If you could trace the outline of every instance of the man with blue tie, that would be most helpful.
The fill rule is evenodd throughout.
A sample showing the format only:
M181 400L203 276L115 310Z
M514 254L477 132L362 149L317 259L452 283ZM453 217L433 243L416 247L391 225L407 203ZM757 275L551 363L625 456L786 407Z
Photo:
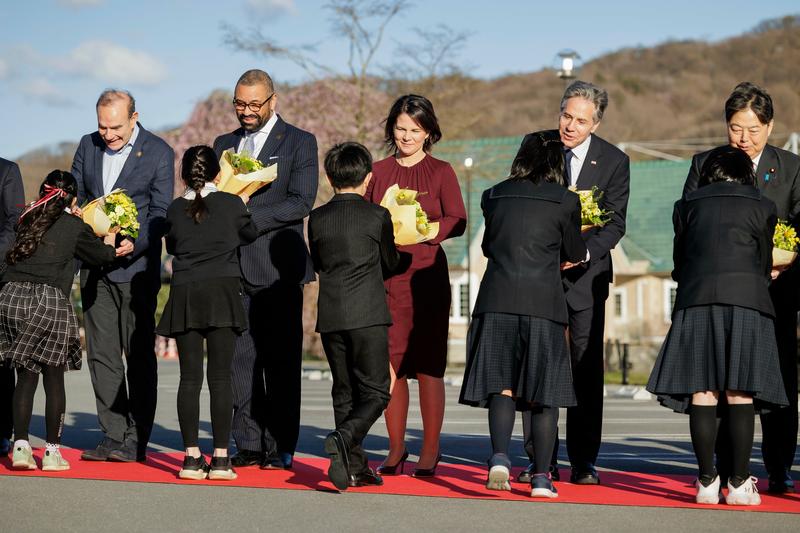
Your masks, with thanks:
M243 302L248 315L249 327L237 341L232 367L234 411L232 434L238 450L231 460L235 468L259 464L263 470L290 468L299 435L302 349L302 285L316 279L303 233L303 219L308 216L315 200L318 181L318 163L317 144L314 136L287 123L275 112L278 98L271 78L265 71L254 69L244 73L237 82L232 104L241 128L217 138L213 144L218 156L227 150L247 152L266 166L277 164L277 180L255 193L247 204L260 235L254 242L240 248L240 265L243 283Z
M609 294L609 285L613 280L613 268L610 253L625 233L630 180L630 164L628 155L595 134L608 104L608 94L604 89L585 81L574 81L562 96L558 130L551 133L559 137L565 148L565 168L569 185L578 190L589 190L595 187L602 193L601 207L611 212L610 220L603 227L594 227L582 233L587 249L586 259L578 263L565 262L561 266L569 316L568 331L572 370L577 406L567 408L566 441L571 468L570 482L592 486L601 482L595 466L600 449L602 431L604 375L603 344L606 300ZM527 454L533 459L533 444L530 438L532 419L526 412L523 416ZM556 442L551 470L554 480L559 478L556 463L558 446ZM529 483L532 473L530 465L517 478Z
M96 105L98 130L81 138L71 169L78 183L78 199L80 204L105 195L116 189L124 189L136 204L140 226L138 238L134 240L127 237L118 241L117 260L108 268L83 268L80 275L89 368L95 395L99 422L104 437L95 449L84 451L81 459L97 461L144 461L156 410L157 366L155 351L155 319L156 299L160 286L160 255L166 209L172 200L174 172L174 152L166 142L148 131L139 122L133 96L128 91L109 89L101 94Z

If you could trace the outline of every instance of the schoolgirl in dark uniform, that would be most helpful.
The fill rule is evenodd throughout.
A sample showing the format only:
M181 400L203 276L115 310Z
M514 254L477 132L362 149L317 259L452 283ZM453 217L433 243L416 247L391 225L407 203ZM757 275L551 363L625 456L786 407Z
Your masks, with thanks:
M180 380L177 402L179 420L186 453L179 477L186 479L236 479L236 474L231 466L227 451L230 435L233 406L232 402L231 363L237 335L248 326L241 298L238 247L257 239L258 231L242 198L215 189L220 169L215 152L209 146L195 146L188 149L183 156L181 174L187 188L183 196L174 200L167 210L166 250L173 255L170 294L157 330L161 335L175 338L179 354ZM207 345L208 359L207 375L211 400L211 415L214 449L210 467L200 451L198 443L199 417L199 397L203 381L204 339Z
M7 269L2 278L4 284L0 294L0 358L10 362L16 367L18 379L13 398L13 416L15 436L12 460L13 469L37 469L28 438L34 396L41 373L47 400L45 406L46 448L42 458L42 469L46 471L67 471L71 465L60 455L60 444L64 421L66 402L64 383L64 371L81 369L82 353L77 320L69 296L75 272L75 258L94 266L112 263L116 255L114 246L115 234L110 234L102 240L96 236L91 228L69 210L76 204L77 186L75 178L68 172L55 170L47 176L40 188L39 199L26 208L19 220L15 242L6 255Z
M730 440L733 461L726 502L732 505L758 505L760 501L754 478L750 476L749 463L754 431L754 400L759 407L768 408L769 404L788 405L781 377L773 323L774 311L768 290L770 281L772 241L777 218L775 204L756 189L752 161L743 151L726 145L712 151L702 168L698 189L676 202L673 217L674 232L674 268L672 276L678 284L671 326L646 387L666 406L690 415L690 431L699 469L696 503L713 504L719 503L720 479L714 467L714 448L717 437L717 409L727 409L730 421L729 433L718 437Z
M460 403L488 408L493 455L489 461L488 489L510 490L508 449L515 418L515 409L534 410L533 423L535 454L531 496L553 498L558 496L548 469L555 440L559 407L573 406L576 402L571 378L570 359L565 337L567 309L560 273L561 261L580 262L587 254L580 233L580 204L578 196L564 187L564 165L563 146L558 139L549 139L543 134L533 134L514 160L509 178L484 192L481 203L486 223L482 249L488 261L473 313L474 317L468 336L468 358L460 399Z

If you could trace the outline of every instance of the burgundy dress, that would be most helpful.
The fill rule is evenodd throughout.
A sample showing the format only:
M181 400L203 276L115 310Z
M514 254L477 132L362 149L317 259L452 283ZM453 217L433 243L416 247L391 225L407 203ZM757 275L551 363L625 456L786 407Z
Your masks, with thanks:
M373 177L364 196L370 201L379 204L386 190L393 185L426 193L417 199L431 222L439 222L439 233L435 239L419 244L398 247L405 268L385 282L387 300L393 323L389 330L389 348L391 365L398 377L416 378L417 373L442 378L446 369L447 344L451 298L447 258L440 244L443 240L463 234L466 226L466 212L457 178L449 163L427 156L412 167L402 167L393 156L373 164Z

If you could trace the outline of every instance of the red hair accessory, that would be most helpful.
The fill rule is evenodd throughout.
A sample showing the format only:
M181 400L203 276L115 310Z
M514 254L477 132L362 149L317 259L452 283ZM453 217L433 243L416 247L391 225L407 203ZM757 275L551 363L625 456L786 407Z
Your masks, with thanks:
M28 205L28 206L19 217L20 222L23 217L33 210L48 203L51 200L56 197L61 198L67 197L67 193L62 189L45 183L43 188L44 194L37 200Z

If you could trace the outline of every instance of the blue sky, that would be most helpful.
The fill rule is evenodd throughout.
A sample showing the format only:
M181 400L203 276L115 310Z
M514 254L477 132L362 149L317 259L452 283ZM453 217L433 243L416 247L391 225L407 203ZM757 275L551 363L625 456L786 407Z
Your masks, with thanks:
M332 32L324 0L31 0L2 2L0 14L4 29L0 34L0 156L12 159L31 149L73 140L97 128L93 105L99 92L108 87L124 87L134 93L142 123L151 130L182 124L195 104L217 88L231 88L242 71L254 67L267 69L278 83L301 83L307 75L294 64L233 51L223 44L223 21L246 30L255 24L283 46L318 43L317 61L344 72L347 53L346 42ZM464 0L416 0L412 8L395 18L388 28L385 43L375 60L375 66L395 64L417 40L414 28L432 28L441 23L471 35L455 62L470 67L470 74L488 79L509 73L533 71L552 66L558 50L575 48L586 61L621 47L656 44L671 39L701 39L715 41L747 31L762 20L800 12L796 0L763 0L756 10L752 1L700 2L696 0L543 2L536 0L500 0L476 2Z

